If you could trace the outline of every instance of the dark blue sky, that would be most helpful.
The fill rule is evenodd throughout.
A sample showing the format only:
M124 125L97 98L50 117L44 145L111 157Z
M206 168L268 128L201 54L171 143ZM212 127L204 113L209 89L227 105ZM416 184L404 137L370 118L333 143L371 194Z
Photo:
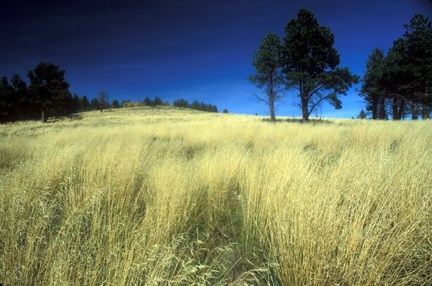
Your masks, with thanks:
M110 99L135 100L159 96L165 101L183 98L216 104L220 109L227 108L230 112L268 115L267 107L257 101L254 95L261 92L246 80L254 71L251 60L263 37L271 31L283 36L285 26L303 6L313 11L321 25L328 26L335 35L335 46L341 56L341 66L348 66L352 72L362 76L368 55L377 47L386 51L404 31L403 24L407 23L416 12L431 17L432 5L431 0L338 1L311 0L307 1L287 0L169 0L137 1L133 0L23 1L16 0L1 4L0 31L0 75L11 77L15 72L25 78L25 73L41 61L57 64L64 70L72 92L94 98L101 89L109 93ZM342 98L344 109L336 110L325 104L321 110L322 115L328 117L355 117L364 104L353 88L347 96ZM300 110L294 106L292 98L277 108L278 115L300 115Z

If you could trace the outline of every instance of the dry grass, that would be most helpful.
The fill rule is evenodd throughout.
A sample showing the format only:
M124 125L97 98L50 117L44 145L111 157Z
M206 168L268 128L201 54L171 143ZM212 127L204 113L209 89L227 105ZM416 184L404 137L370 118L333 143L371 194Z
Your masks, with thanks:
M213 114L171 109L123 109L110 112L91 112L83 114L81 120L64 120L50 123L26 122L0 126L0 283L7 285L432 285L432 122L379 122L344 120L331 120L324 124L280 123L273 125L254 116Z

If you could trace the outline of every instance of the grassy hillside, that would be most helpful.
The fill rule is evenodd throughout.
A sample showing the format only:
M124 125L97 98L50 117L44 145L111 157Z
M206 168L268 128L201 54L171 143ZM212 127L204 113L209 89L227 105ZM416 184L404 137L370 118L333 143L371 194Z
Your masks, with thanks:
M377 122L353 120L330 120L316 124L281 122L275 125L262 121L261 117L206 113L169 109L124 109L107 112L82 113L81 118L47 122L24 122L0 126L0 283L7 285L431 285L432 279L432 122Z

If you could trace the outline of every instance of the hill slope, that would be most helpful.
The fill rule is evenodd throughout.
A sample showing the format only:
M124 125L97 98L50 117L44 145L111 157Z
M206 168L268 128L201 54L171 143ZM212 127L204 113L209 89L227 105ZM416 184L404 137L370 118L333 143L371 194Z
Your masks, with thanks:
M304 285L423 285L432 283L432 227L432 130L429 122L378 122L346 120L330 120L323 124L305 124L286 122L271 124L255 116L215 114L175 109L122 109L109 112L90 112L82 114L80 119L47 122L24 122L0 126L0 284L13 285Z

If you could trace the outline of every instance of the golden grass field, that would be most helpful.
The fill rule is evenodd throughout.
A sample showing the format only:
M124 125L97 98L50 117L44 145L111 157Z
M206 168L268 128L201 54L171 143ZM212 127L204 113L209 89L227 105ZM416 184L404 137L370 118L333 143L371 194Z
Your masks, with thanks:
M306 124L282 121L275 124L262 121L262 117L226 114L214 114L168 108L155 109L135 108L83 113L81 119L65 119L46 123L28 122L0 125L0 282L4 285L432 285L432 121L376 122L361 120L330 120Z

